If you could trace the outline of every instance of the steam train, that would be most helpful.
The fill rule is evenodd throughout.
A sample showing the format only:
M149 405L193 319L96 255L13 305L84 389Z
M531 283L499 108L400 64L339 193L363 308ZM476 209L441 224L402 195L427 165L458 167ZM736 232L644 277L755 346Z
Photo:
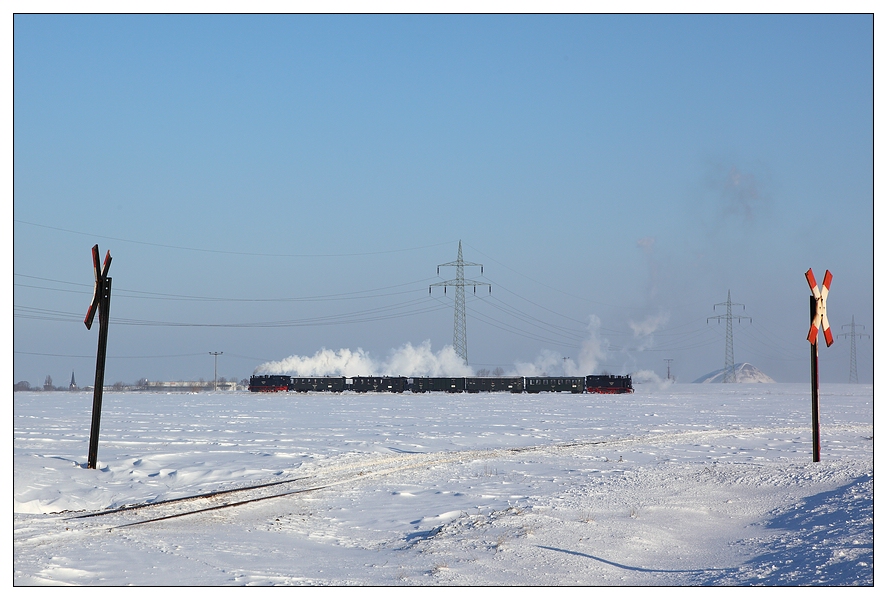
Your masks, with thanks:
M613 394L634 392L630 375L590 375L582 377L553 377L549 376L529 377L379 377L375 376L357 377L303 377L284 375L254 375L250 377L249 392L276 392L280 391L295 392L379 392L402 393L408 391L414 393L437 392L462 393L497 392L523 393L556 392Z

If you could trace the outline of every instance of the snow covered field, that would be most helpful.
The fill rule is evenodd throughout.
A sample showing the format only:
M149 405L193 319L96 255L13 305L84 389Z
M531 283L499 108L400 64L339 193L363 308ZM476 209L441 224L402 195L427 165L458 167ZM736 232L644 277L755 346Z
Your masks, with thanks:
M14 393L14 585L46 585L873 585L873 387L869 385L822 385L822 462L812 463L809 385L797 384L649 384L632 395L391 394L105 393L97 471L85 469L92 395L88 393ZM279 485L92 516L92 512L277 481Z

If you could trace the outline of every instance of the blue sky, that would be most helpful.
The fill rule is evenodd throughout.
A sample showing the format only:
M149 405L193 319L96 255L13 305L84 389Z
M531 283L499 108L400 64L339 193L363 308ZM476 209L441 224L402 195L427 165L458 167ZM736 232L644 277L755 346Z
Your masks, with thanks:
M725 364L725 323L714 320L730 292L735 314L752 318L733 322L735 360L753 364L778 381L809 381L807 268L834 273L828 313L835 334L848 333L851 319L873 334L873 17L864 15L312 16L173 16L17 15L14 20L14 379L40 385L48 374L57 383L92 383L97 333L81 323L92 294L91 246L111 251L113 286L106 381L213 378L211 351L220 351L219 376L242 379L263 362L330 349L360 348L382 359L393 349L429 340L435 351L453 342L453 298L428 285L455 275L436 266L454 260L461 239L465 260L485 265L465 276L489 282L493 290L468 291L467 331L470 363L474 368L508 368L546 356L575 357L589 338L605 350L598 367L613 372L666 372L666 358L679 381L690 381ZM846 382L850 371L850 338L820 352L822 381ZM857 339L858 379L873 381L872 339Z

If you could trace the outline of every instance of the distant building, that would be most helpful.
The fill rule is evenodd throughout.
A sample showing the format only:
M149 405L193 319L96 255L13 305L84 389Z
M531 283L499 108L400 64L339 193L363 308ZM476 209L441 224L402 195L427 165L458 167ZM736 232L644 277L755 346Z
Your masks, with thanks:
M148 391L155 392L196 392L213 391L213 381L150 381L144 377L134 384L126 384L119 382L112 385L105 385L102 390L109 392ZM248 388L248 380L244 382L228 381L218 381L216 387L218 391L242 391ZM73 373L68 390L73 391L80 391L89 392L94 391L94 386L88 385L82 388L77 387ZM39 391L41 388L31 388L27 381L22 381L14 385L14 391ZM51 390L62 390L66 388L58 387Z
M155 381L141 380L135 389L146 391L177 392L188 392L213 391L214 382L198 381ZM244 388L234 381L220 381L215 384L218 391L235 391Z

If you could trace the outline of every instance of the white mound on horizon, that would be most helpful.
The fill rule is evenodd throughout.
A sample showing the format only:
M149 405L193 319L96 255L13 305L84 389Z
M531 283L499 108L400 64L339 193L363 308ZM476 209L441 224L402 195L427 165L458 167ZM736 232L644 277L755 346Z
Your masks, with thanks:
M777 383L773 379L768 376L749 363L734 364L736 375L736 383ZM723 368L706 374L692 383L724 383L726 369Z

